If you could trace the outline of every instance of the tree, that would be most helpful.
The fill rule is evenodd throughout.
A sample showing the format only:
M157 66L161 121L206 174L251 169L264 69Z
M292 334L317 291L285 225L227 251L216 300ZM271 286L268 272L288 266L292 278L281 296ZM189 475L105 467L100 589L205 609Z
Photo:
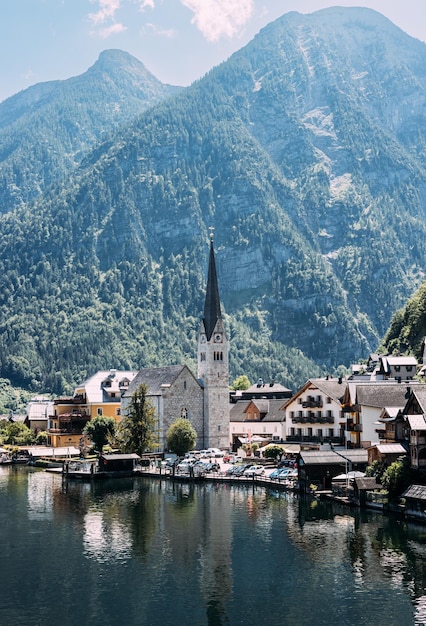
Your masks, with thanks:
M34 432L21 422L11 422L7 422L7 424L2 432L2 439L4 444L21 445L28 445L32 444L34 439Z
M239 375L234 381L230 387L234 390L244 390L248 389L251 385L250 381L246 375Z
M197 440L197 433L189 421L183 418L180 418L173 422L166 433L166 443L168 448L178 456L181 456L194 448Z
M93 444L95 449L102 455L103 448L111 437L115 434L115 422L113 418L98 416L87 423L83 431L83 433L89 437Z
M398 499L406 488L411 484L411 474L408 456L399 459L388 466L384 472L382 478L382 486L389 491L389 499L394 500Z
M275 460L279 460L283 454L283 448L277 445L268 445L263 452L263 456L266 458L271 458Z
M141 384L133 393L129 404L126 410L124 419L119 426L117 439L120 445L124 450L142 455L146 450L151 449L158 445L158 438L156 430L156 419L155 410L151 402L147 397L147 385Z

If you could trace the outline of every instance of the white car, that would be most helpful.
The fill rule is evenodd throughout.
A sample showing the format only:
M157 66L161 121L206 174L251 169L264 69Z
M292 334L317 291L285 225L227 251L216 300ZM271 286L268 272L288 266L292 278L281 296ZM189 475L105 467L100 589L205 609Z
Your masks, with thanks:
M224 456L224 452L217 448L208 448L206 452L206 455L211 457L218 458L219 458Z
M251 476L249 477L257 476L261 476L265 474L265 470L263 466L259 465L255 465L255 466L250 467L244 471L244 476Z

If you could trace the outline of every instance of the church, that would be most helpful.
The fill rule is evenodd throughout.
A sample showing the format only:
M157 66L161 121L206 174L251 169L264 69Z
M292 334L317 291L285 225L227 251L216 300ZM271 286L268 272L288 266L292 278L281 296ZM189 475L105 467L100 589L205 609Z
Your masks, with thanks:
M196 378L187 365L179 365L141 369L132 381L122 398L122 414L124 414L134 391L142 384L147 385L147 396L155 408L160 452L166 450L166 436L169 426L178 418L188 419L197 433L197 450L212 447L226 449L230 448L229 421L230 408L229 395L229 374L228 357L229 345L224 326L222 317L213 241L211 234L208 271L204 309L198 332L198 369Z

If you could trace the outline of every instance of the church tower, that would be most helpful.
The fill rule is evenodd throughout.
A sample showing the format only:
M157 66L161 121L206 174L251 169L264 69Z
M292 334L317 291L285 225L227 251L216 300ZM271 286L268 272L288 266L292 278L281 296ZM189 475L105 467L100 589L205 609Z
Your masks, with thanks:
M228 343L222 318L216 270L213 242L213 234L210 234L210 251L205 303L203 317L200 325L198 339L198 377L201 381L204 389L204 448L213 447L223 449L229 449L229 378L228 359Z

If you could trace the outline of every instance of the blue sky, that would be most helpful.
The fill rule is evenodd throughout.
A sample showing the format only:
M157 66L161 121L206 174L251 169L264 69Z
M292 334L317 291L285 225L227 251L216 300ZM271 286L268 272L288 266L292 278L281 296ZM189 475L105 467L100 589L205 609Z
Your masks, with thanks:
M250 41L263 26L290 11L308 13L330 6L365 6L377 10L409 34L426 42L426 0L371 0L367 1L283 0L0 0L0 101L36 83L57 79L65 79L85 72L96 60L102 50L113 48L125 50L139 59L162 82L180 85L188 85Z

